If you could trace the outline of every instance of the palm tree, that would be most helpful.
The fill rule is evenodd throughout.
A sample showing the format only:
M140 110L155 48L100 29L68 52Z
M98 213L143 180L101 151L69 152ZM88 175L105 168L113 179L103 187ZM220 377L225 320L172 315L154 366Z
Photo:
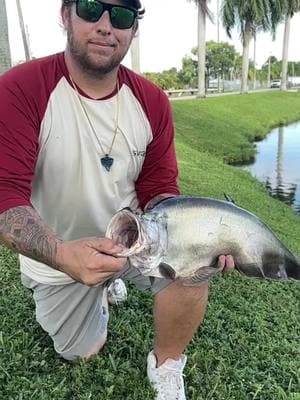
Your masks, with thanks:
M0 74L4 72L11 67L11 57L9 44L8 27L6 8L5 0L0 0Z
M286 0L285 26L284 33L283 45L282 60L282 73L281 90L286 90L287 88L287 80L288 60L288 52L289 42L290 30L291 20L293 16L296 12L300 11L300 0Z
M206 49L206 19L207 15L211 20L212 17L207 4L209 0L187 0L192 1L197 5L198 11L198 92L197 97L201 98L205 97L205 71Z
M139 74L141 73L140 64L140 51L139 40L139 36L135 36L131 44L131 62L132 70Z
M266 31L270 31L274 34L277 25L281 19L283 14L283 4L284 0L223 0L222 17L224 26L230 39L232 30L237 24L240 28L243 47L242 80L241 81L241 93L246 93L248 88L247 82L249 65L249 48L251 40L257 31L261 30Z

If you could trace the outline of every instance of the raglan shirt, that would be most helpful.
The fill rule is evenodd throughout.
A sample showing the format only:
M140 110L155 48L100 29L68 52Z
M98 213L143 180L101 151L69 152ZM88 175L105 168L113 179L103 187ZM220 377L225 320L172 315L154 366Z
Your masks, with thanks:
M178 173L174 145L174 131L170 105L165 93L148 81L123 66L118 71L119 89L106 98L95 100L80 92L74 91L66 66L63 52L14 67L0 77L0 213L17 206L32 206L51 229L63 240L73 240L86 237L103 237L108 223L114 213L125 207L130 207L134 210L141 209L155 196L162 193L178 194L177 177ZM20 260L21 271L38 282L48 284L64 284L74 282L71 277L42 263L21 255ZM100 160L110 149L117 124L117 132L110 156L115 160L109 172L104 168ZM87 119L84 109L88 115L91 123Z

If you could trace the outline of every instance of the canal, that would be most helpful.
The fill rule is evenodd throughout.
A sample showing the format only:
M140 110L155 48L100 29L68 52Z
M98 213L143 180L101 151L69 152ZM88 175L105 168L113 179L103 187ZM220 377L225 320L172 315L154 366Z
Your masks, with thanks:
M300 121L287 126L283 126L273 129L264 140L256 143L257 153L254 162L250 165L243 166L242 168L248 171L259 180L263 182L271 195L293 207L296 212L300 213Z

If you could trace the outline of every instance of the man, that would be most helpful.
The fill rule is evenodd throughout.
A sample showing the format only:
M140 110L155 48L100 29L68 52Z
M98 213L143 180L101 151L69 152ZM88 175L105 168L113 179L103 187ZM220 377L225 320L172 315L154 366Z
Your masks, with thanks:
M158 199L179 194L173 136L173 125L169 102L163 92L146 80L120 65L138 28L138 19L144 14L139 0L81 0L73 1L63 0L61 10L62 19L67 35L67 46L65 52L27 63L12 69L0 78L0 142L1 148L0 171L0 237L3 244L20 254L21 276L23 284L33 291L37 321L51 337L56 351L67 360L86 359L99 352L106 340L108 319L107 286L118 277L131 281L143 290L151 290L155 296L154 309L155 340L153 349L148 356L148 376L157 391L157 399L185 400L184 385L182 374L186 359L183 352L203 318L207 302L207 283L195 288L185 287L165 279L148 279L126 264L126 260L114 257L120 249L118 245L104 237L107 224L114 213L125 206L138 210L154 204ZM220 256L220 264L224 270L234 268L231 256Z

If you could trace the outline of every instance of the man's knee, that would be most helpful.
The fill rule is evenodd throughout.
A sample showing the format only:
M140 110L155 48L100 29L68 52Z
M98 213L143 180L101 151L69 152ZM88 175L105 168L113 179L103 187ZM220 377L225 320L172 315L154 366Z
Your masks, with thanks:
M107 332L106 330L103 334L95 344L87 351L80 350L80 348L78 347L63 351L58 351L58 354L67 361L74 363L82 361L87 361L94 357L101 351L104 346L106 342L107 336Z
M180 281L174 281L174 282L156 294L156 300L167 298L170 296L174 296L183 304L187 303L191 305L195 303L195 304L202 303L206 303L208 299L208 293L209 285L206 281L198 285L192 286L188 286L184 284Z

